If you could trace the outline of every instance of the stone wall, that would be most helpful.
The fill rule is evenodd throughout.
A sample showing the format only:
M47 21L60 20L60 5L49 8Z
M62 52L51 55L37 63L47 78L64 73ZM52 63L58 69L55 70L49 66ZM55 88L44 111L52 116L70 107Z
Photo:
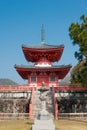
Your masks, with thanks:
M0 99L0 113L28 113L29 111L29 99Z
M61 113L83 113L81 112L87 113L87 91L83 91L77 92L73 91L75 92L69 92L65 91L67 92L57 92L56 94L58 106L58 112Z

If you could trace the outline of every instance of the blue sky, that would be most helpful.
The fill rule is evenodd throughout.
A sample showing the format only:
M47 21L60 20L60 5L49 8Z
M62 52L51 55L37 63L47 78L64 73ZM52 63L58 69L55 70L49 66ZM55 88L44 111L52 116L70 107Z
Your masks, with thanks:
M72 45L72 41L70 40L68 28L72 22L78 22L81 20L79 19L82 14L85 14L87 17L87 0L0 0L0 78L7 78L11 79L16 82L22 84L26 82L19 76L14 68L15 63L16 64L20 65L22 64L27 65L29 64L25 59L21 48L22 44L30 45L33 44L37 44L41 43L41 28L42 24L44 24L45 34L45 42L49 44L53 44L57 45L64 44L65 48L60 61L59 60L58 65L64 64L66 65L71 63L73 67L77 62L77 61L74 57L74 52L78 49L77 47Z

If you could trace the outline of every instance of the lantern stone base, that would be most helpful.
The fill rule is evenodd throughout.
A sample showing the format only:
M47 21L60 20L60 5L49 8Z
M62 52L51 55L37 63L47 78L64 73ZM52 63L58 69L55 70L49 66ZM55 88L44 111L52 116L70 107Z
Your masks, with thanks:
M45 120L41 120L35 119L34 124L32 126L32 130L55 130L55 126L52 119Z
M40 111L39 116L38 116L40 120L48 120L49 118L49 113L44 109Z

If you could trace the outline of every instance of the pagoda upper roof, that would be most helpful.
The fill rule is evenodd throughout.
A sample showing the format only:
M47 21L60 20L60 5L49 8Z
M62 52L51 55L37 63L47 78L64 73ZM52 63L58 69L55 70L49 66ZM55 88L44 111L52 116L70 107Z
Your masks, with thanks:
M26 48L37 49L46 49L55 48L59 48L64 47L63 43L62 45L50 45L43 42L39 44L30 45L32 46L24 45L23 43L22 47Z
M64 47L64 45L49 45L45 43L42 43L40 44L28 46L26 45L22 45L22 49L24 53L24 55L27 61L36 62L40 59L44 57L51 62L59 61L60 58L62 54Z
M44 72L49 73L54 72L57 76L58 74L59 79L63 79L67 74L69 71L71 67L71 65L66 65L56 66L46 67L42 67L28 66L21 65L19 66L20 65L15 65L15 68L16 70L23 79L28 79L28 75L29 75L33 72L37 73L35 72L39 73Z

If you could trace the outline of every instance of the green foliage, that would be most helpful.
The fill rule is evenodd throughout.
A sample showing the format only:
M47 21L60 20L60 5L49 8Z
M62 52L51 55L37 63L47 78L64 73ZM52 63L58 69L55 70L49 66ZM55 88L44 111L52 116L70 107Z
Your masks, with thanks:
M84 86L87 86L87 17L83 15L80 17L81 22L79 23L71 23L70 27L69 28L69 34L72 41L73 46L74 45L78 45L79 46L79 50L74 53L76 54L74 54L76 59L78 60L78 64L76 65L72 71L71 78L71 83L80 83Z
M84 59L82 58L87 58L87 19L83 14L80 18L82 22L80 23L71 23L71 24L69 28L69 32L70 38L71 38L73 42L72 41L73 45L77 45L76 44L80 47L79 48L78 52L75 52L75 57L80 61Z
M72 84L75 83L79 83L83 85L81 86L87 87L87 67L85 63L86 62L81 61L83 62L78 63L72 70L71 75L71 82Z

